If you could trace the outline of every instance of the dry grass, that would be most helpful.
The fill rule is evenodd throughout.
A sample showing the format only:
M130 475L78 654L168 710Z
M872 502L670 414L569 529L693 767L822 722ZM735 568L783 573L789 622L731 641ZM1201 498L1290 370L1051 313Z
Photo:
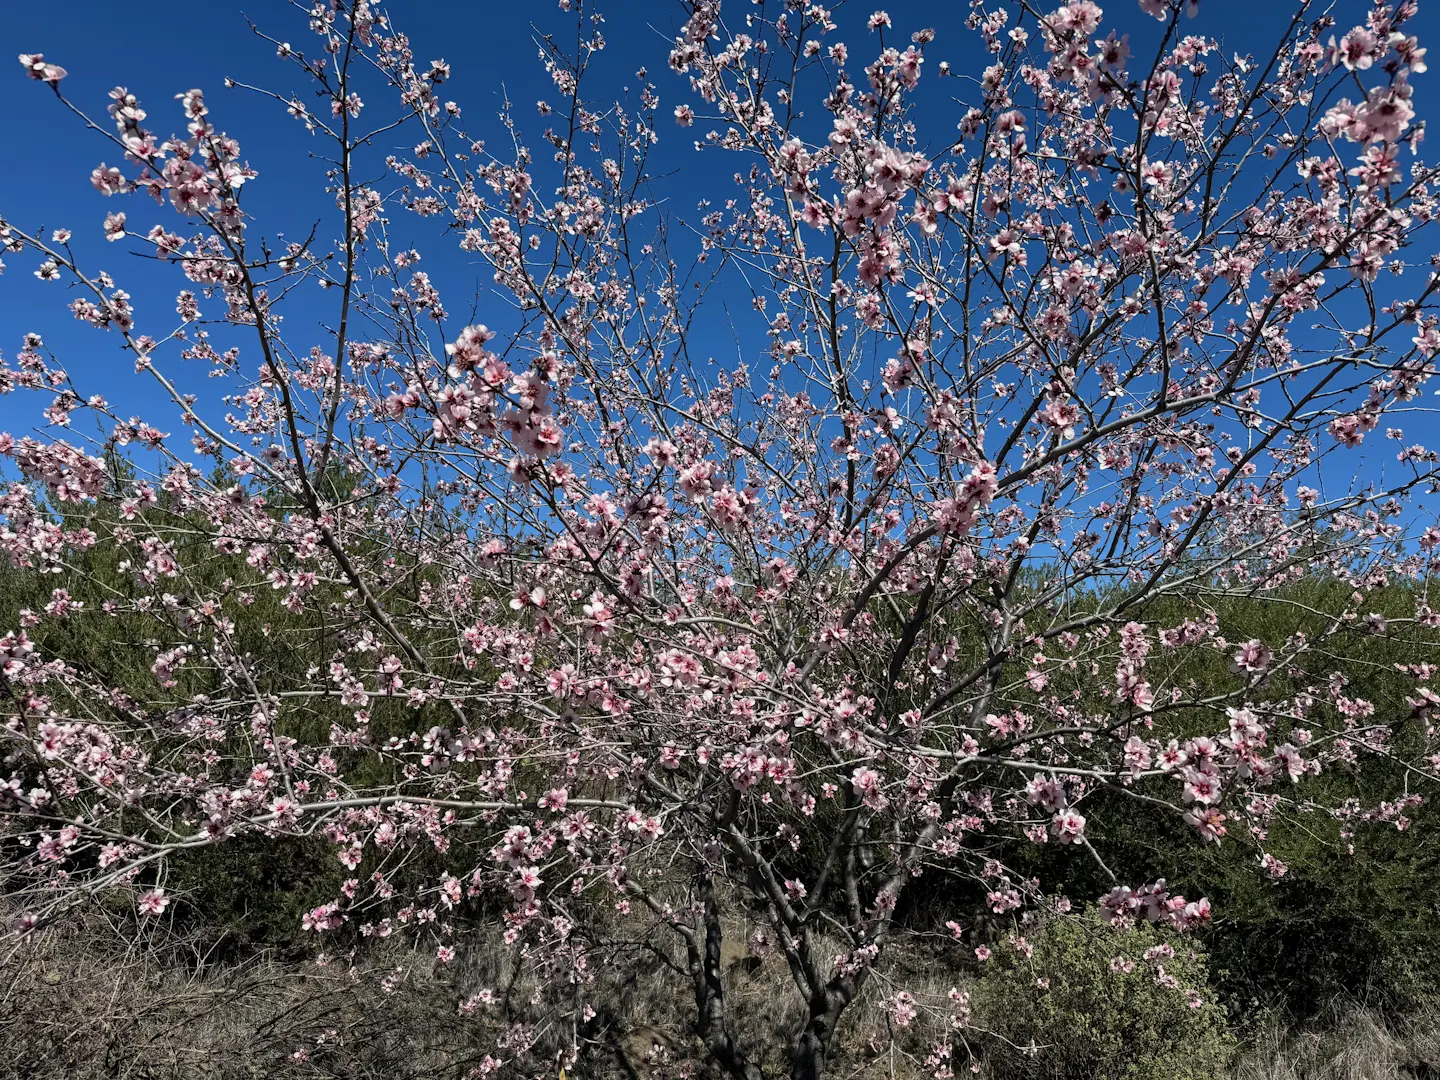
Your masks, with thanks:
M928 958L896 947L887 952L886 963L844 1015L832 1048L832 1075L850 1080L919 1080L930 1075L919 1065L948 1030L948 990L961 981ZM587 1077L605 1077L607 1065L629 1080L661 1080L677 1073L672 1067L697 1058L695 1042L688 1033L694 1006L690 988L657 960L648 963L638 953L623 968L625 975L604 988L610 1006L593 1038L609 1052L587 1060ZM745 945L754 926L734 916L725 920L725 1004L728 1027L739 1044L772 1076L787 1076L791 1041L806 1019L804 1000L798 994L782 955L755 956ZM915 998L921 1014L911 1026L898 1030L890 1024L887 997L901 987ZM827 969L841 950L839 942L818 934L814 937L818 965Z
M265 953L237 966L213 967L181 942L125 941L93 924L51 932L4 959L0 984L1 1076L39 1080L54 1078L130 1080L240 1080L321 1076L378 1077L406 1080L461 1076L483 1056L481 1026L455 1023L455 989L433 973L433 962L396 950L373 956L362 966L289 962Z
M395 943L369 949L363 957L323 964L266 953L237 965L213 965L188 942L157 936L129 940L98 913L81 923L44 931L20 950L0 957L0 1078L88 1080L297 1080L324 1076L408 1080L460 1080L473 1072L504 1027L499 1017L482 1010L460 1018L457 1004L482 985L522 1002L542 991L543 973L507 967L515 953L471 934L454 965L437 967L430 955L412 953ZM596 1080L661 1080L678 1075L709 1076L688 1029L693 1000L686 982L640 951L623 964L609 964L589 996L608 1005L580 1036L587 1052L572 1074ZM944 1029L941 1012L950 981L900 953L886 972L935 1012L888 1039L883 978L850 1009L835 1042L835 1076L920 1079L918 1064ZM744 946L749 926L729 920L725 953L728 1019L735 1036L771 1073L785 1075L790 1038L802 1023L802 1005L781 957L756 958ZM554 1059L572 1033L556 1030L542 1034L534 1058Z
M1337 1001L1328 1011L1303 1029L1291 1031L1272 1028L1242 1054L1232 1070L1230 1080L1440 1080L1440 1016L1415 1017L1404 1021L1389 1018L1374 1009Z
M481 1013L460 1020L456 1004L482 984L528 998L542 983L537 973L500 967L505 951L474 937L456 964L438 969L430 957L383 945L361 959L324 964L263 954L237 965L215 966L183 940L127 940L98 915L87 923L47 932L22 951L0 956L0 1077L30 1080L297 1080L320 1077L463 1080L493 1047L498 1021ZM1440 1080L1440 1016L1397 1022L1358 1005L1340 1003L1304 1030L1266 1032L1241 1054L1225 1080ZM613 965L600 989L610 1006L584 1035L590 1050L573 1073L591 1080L665 1080L680 1075L708 1076L687 1033L687 998L683 982L665 974L658 958L654 964ZM852 1080L918 1080L928 1074L920 1063L943 1030L944 1003L953 979L930 958L899 953L848 1015L838 1036L832 1075ZM727 947L727 1001L732 1031L776 1075L784 1075L788 1040L801 1021L801 1006L781 958L752 956L739 944ZM907 1030L890 1029L884 1007L890 978L916 996L922 1016ZM726 927L729 942L743 943L749 928L737 919ZM562 1041L556 1032L539 1056L558 1051ZM964 1056L955 1062L957 1075L966 1075Z

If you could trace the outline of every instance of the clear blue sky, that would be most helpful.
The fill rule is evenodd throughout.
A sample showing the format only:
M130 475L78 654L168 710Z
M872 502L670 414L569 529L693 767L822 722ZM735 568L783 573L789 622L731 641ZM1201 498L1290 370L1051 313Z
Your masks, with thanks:
M297 72L274 57L274 48L249 32L245 14L269 34L307 49L314 40L302 12L283 0L156 0L117 8L112 0L68 0L64 3L6 0L0 20L0 85L9 104L0 114L0 139L9 159L0 184L0 215L25 228L66 226L75 231L74 246L87 267L109 269L134 296L143 332L148 309L162 332L169 329L178 274L157 278L143 261L102 240L99 222L107 210L126 209L133 224L179 221L138 195L107 201L90 187L89 172L102 158L114 162L115 150L62 109L45 86L27 79L13 54L36 51L69 69L65 92L103 121L108 89L122 84L139 95L159 133L181 129L175 94L195 86L205 90L215 124L240 139L246 159L261 175L246 191L246 205L263 233L302 236L325 211L317 163L305 158L316 143L274 103L221 85L225 76L285 91L298 87ZM397 0L386 9L412 40L417 61L447 59L455 73L444 92L462 104L471 136L498 139L502 130L493 116L507 94L535 144L544 126L532 103L556 95L535 58L534 32L574 26L552 0L527 3ZM685 82L666 67L670 39L684 18L679 5L668 0L619 0L605 5L607 48L591 95L612 99L643 65L659 88L662 141L653 164L683 172L674 211L692 217L696 198L729 196L731 164L708 174L717 159L692 152L693 135L671 125L670 110L690 95ZM13 358L24 331L40 331L84 390L104 393L121 412L169 418L173 409L152 409L154 385L136 374L117 337L76 323L65 310L65 287L36 281L33 256L5 257L9 267L0 280L0 351ZM970 8L964 1L866 3L835 4L842 38L862 57L871 43L862 22L874 7L887 7L901 42L922 26L938 30L926 76L945 58L959 71L976 72L974 36L960 25ZM1193 31L1218 36L1227 53L1265 50L1294 10L1289 0L1203 0ZM485 274L465 255L444 242L427 249L426 268L440 283L453 314L468 313L471 297L484 291ZM20 435L37 424L49 397L16 393L0 399L0 428ZM1135 0L1112 0L1106 7L1106 25L1121 21L1139 41L1158 24L1140 14ZM1426 0L1413 28L1436 57L1437 70L1416 80L1440 80L1440 44L1426 40L1440 21ZM332 305L324 303L309 320L292 308L289 328L302 340L324 341L320 323ZM1340 32L1362 18L1368 5L1361 0L1339 0ZM751 7L747 0L727 0L724 10L735 20ZM734 343L719 342L712 353L733 356ZM185 387L204 394L203 371ZM953 131L952 118L933 130Z

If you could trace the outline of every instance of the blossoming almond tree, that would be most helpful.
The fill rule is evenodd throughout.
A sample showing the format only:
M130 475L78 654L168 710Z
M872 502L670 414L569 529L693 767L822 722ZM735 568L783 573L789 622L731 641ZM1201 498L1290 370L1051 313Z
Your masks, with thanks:
M576 49L539 39L554 90L539 125L506 112L501 140L481 141L446 97L447 63L426 61L368 0L317 2L304 47L270 39L307 91L264 93L323 144L334 216L303 241L275 241L244 199L264 179L196 88L163 120L118 87L103 119L64 94L65 70L34 54L20 61L98 141L94 187L116 199L104 235L175 269L174 311L133 303L118 277L76 259L64 230L34 231L16 207L0 229L15 272L66 283L71 313L120 343L155 389L153 417L121 417L33 333L3 373L7 387L45 393L54 437L4 437L0 450L23 478L4 493L5 546L15 567L53 575L54 594L3 638L3 889L22 939L82 903L127 896L142 921L173 911L167 861L237 837L323 836L353 875L306 929L413 938L452 960L466 905L502 905L505 944L538 980L529 999L478 992L461 1011L499 1011L482 1072L548 1075L587 1052L605 980L652 962L695 1041L681 1063L752 1080L774 1065L727 1013L736 923L756 926L748 948L786 971L795 1011L783 1068L818 1078L859 1000L890 1010L870 1039L931 1023L928 1070L945 1076L966 998L924 998L889 962L921 930L904 914L912 892L966 878L1002 913L1054 901L999 856L1004 841L1062 845L1097 861L1098 793L1172 807L1206 841L1263 846L1271 822L1289 815L1403 815L1406 804L1332 809L1305 796L1307 777L1375 758L1399 763L1416 794L1436 777L1431 664L1391 672L1384 700L1347 697L1347 650L1367 633L1420 635L1440 625L1427 600L1439 532L1411 496L1436 493L1437 452L1421 443L1440 332L1429 227L1436 203L1412 98L1426 52L1407 31L1416 3L1349 11L1354 27L1301 0L1272 49L1228 57L1179 1L972 4L964 43L898 29L884 11L848 27L820 5L687 3L665 75L618 104L586 96L605 41L589 3L561 0ZM149 671L142 687L120 687L74 657L36 647L37 627L81 619L141 628ZM1289 604L1312 581L1338 583L1340 602L1309 608L1313 633L1230 642L1215 605L1235 594ZM675 126L726 179L692 220L648 161ZM1210 906L1110 868L1109 917L1196 925ZM446 290L419 253L453 243L492 269L494 288L477 299ZM277 597L294 636L288 659L243 641L236 617ZM716 297L750 304L731 365L713 362ZM291 332L280 321L322 287L327 329ZM1372 614L1366 598L1401 581L1415 603L1400 619ZM209 365L213 401L184 393L180 364ZM1195 655L1225 662L1204 686L1176 674ZM102 547L117 557L114 581L83 570ZM952 68L933 54L942 44L986 59Z

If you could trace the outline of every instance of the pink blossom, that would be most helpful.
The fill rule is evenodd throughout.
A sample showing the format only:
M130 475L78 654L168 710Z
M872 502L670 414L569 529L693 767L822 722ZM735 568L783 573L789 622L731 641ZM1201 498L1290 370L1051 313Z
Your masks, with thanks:
M1331 47L1334 61L1353 71L1361 71L1369 69L1374 61L1374 55L1377 45L1377 39L1371 31L1362 27L1355 27L1343 36L1337 46L1331 38Z
M66 69L57 65L44 62L42 54L19 54L19 61L31 78L56 85L68 74Z
M1084 816L1071 809L1056 814L1051 824L1051 831L1059 842L1071 844L1079 842L1083 839L1086 821Z
M1233 665L1235 670L1253 673L1262 672L1268 669L1273 659L1273 655L1269 647L1257 639L1253 639L1241 645L1240 649L1233 655Z

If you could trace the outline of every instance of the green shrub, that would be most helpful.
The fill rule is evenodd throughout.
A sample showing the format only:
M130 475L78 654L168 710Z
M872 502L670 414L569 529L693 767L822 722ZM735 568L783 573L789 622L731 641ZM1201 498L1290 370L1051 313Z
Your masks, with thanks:
M301 918L307 910L335 899L347 873L335 857L333 846L317 837L276 840L247 835L179 853L168 861L167 888L184 901L176 909L176 917L193 930L222 940L221 956L241 956L252 946L286 947L302 937Z
M976 1025L990 1033L985 1044L986 1068L992 1080L1135 1080L1162 1076L1170 1080L1207 1080L1224 1072L1235 1044L1208 984L1206 960L1196 941L1148 926L1114 929L1093 915L1051 919L1030 928L1024 939L1034 948L1029 957L1013 943L1001 944L973 992Z

